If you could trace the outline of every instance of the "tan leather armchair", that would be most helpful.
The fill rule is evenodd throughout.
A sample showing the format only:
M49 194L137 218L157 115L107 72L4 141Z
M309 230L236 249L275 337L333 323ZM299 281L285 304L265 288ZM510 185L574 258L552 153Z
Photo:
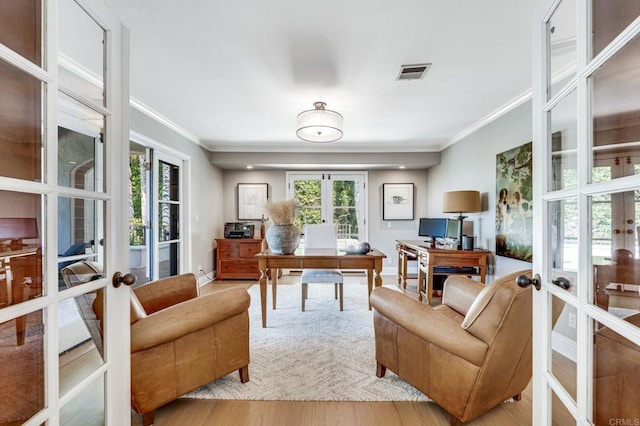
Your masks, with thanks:
M243 383L249 380L248 368L249 362L249 323L248 310L251 298L244 288L231 288L200 296L196 277L191 273L151 282L133 290L131 300L131 380L132 408L143 416L144 425L153 424L156 409L201 386L237 370ZM102 298L100 294L93 304L98 318L102 318Z
M371 304L375 308L374 321L376 347L377 377L383 377L388 368L429 397L449 413L453 424L471 420L511 397L517 400L530 381L532 362L531 346L532 328L532 304L531 287L521 288L514 282L517 276L531 271L522 271L505 276L486 286L466 277L452 275L445 283L441 305L433 308L392 289L378 287L371 293Z

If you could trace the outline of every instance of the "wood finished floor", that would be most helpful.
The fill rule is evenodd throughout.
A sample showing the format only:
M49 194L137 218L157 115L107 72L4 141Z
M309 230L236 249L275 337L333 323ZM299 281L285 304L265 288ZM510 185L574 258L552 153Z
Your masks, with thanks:
M199 400L180 399L157 410L155 426L186 425L192 426L209 425L241 426L246 425L310 426L321 425L449 425L450 421L447 413L433 402L317 402L283 401ZM492 426L531 425L531 383L523 393L522 401L503 403L476 419L466 424ZM206 285L202 289L203 293L236 286L250 287L253 283L240 281L224 281ZM407 295L416 296L416 280L408 280ZM142 425L142 417L132 412L132 425ZM278 282L284 285L300 280L285 276ZM382 278L384 284L395 284L396 277L386 276ZM366 277L347 277L345 285L354 280L366 280Z

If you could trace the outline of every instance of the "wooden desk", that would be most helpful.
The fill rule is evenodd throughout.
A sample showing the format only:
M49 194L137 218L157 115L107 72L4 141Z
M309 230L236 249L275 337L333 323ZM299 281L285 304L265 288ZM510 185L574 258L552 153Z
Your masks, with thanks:
M399 262L401 257L400 250L404 253L414 253L418 258L418 297L421 301L424 294L428 303L431 297L433 289L433 275L454 275L479 276L480 282L485 283L486 275L486 265L487 255L491 253L486 250L453 250L433 248L428 247L429 244L421 240L406 240L408 241L396 240L397 248L399 252ZM476 270L472 272L466 270L441 272L434 272L435 267L469 268L473 267ZM404 268L404 276L399 276L399 283L401 279L406 283L406 265ZM422 283L426 278L426 289L422 291Z
M268 270L272 270L276 272L280 269L361 269L367 270L368 294L372 291L374 279L376 288L382 285L381 273L383 265L383 259L387 257L378 250L373 250L367 254L359 255L348 255L343 252L330 249L298 249L295 254L285 255L272 254L270 250L266 250L254 256L258 259L260 274L260 290L262 321L263 329L267 324L267 314L266 307ZM277 287L278 273L272 272L271 276L272 286L272 301L273 309L276 309ZM369 302L369 310L372 307Z

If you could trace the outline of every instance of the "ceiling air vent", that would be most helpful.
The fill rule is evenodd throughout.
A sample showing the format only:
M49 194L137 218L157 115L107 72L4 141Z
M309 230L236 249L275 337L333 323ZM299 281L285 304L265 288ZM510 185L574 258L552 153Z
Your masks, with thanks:
M422 79L431 66L431 63L425 63L427 64L422 64L402 65L396 80L411 80Z

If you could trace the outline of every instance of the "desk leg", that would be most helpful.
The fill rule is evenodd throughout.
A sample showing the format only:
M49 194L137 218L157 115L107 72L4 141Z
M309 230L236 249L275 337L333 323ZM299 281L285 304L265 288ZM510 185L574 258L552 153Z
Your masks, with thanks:
M260 291L262 323L262 327L266 329L267 323L267 317L266 306L267 302L266 298L267 294L267 276L266 261L262 259L259 260L260 280Z
M418 264L418 277L417 286L418 300L422 302L422 287L425 277L424 271L422 266L419 261Z
M372 308L370 301L370 297L373 287L374 270L372 269L367 269L367 276L368 294L368 298L369 302L368 307L370 311Z
M398 286L402 285L402 276L403 278L402 269L402 260L403 256L402 252L400 248L398 248L398 255L397 272L398 278L397 276Z
M272 307L275 311L277 304L277 287L278 281L279 269L272 269L271 272L272 295Z
M434 265L430 264L428 266L428 273L426 279L427 282L426 287L426 301L429 305L433 296L433 281Z
M407 253L403 253L402 258L402 289L406 289L407 284L408 264L408 257Z

